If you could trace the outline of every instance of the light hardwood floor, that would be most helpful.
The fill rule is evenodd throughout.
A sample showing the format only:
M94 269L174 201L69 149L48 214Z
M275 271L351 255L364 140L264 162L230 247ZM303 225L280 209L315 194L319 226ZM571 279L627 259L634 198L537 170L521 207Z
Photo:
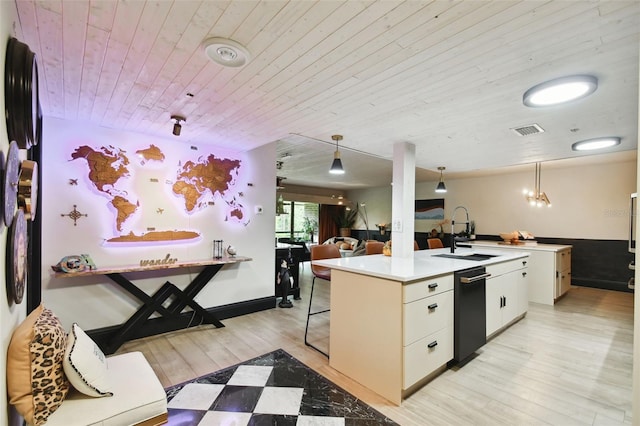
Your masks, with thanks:
M402 425L530 424L577 425L608 425L631 424L631 395L633 316L633 294L577 287L573 287L555 306L530 304L527 316L493 339L478 351L478 356L462 367L449 369L405 400L399 408L331 368L326 357L304 345L304 333L311 282L310 269L306 262L301 275L302 301L295 301L292 309L275 309L224 320L225 328L217 329L212 326L204 326L128 342L118 352L143 351L164 386L168 387L280 348L288 352L312 368ZM323 348L328 349L329 314L312 316L309 340ZM313 310L328 306L329 284L317 279Z

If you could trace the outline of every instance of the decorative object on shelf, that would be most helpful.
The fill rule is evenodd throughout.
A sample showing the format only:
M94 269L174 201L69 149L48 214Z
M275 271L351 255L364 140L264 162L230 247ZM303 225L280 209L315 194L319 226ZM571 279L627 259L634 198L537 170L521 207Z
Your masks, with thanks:
M233 258L236 256L237 252L234 246L229 245L226 250L228 257Z
M7 227L11 226L14 216L17 200L17 195L19 179L19 169L20 165L18 144L14 141L12 141L9 146L4 173L4 221Z
M440 193L446 193L447 191L443 179L443 172L445 169L445 167L441 166L437 168L440 172L440 179L435 190L435 192Z
M213 257L216 259L221 259L223 256L223 240L213 240Z
M30 50L29 46L12 37L8 41L5 59L5 112L8 140L16 141L20 149L28 149L40 142L42 135L42 112L39 100L38 68L35 54Z
M24 211L25 217L28 220L34 220L36 214L38 190L38 165L35 161L25 160L22 161L18 184L18 195L17 199L18 207Z
M338 146L339 141L343 139L343 135L332 135L332 139L336 142L336 149L334 153L334 158L329 171L332 174L344 174L345 172L341 161L339 149L339 144Z
M73 204L73 210L66 214L61 214L61 217L69 216L74 222L74 226L77 226L77 220L81 218L82 217L88 217L88 214L84 214L77 210L77 205Z
M392 244L391 240L388 240L384 245L382 250L382 254L386 256L391 256L392 254Z
M141 267L153 266L172 265L177 263L178 262L178 258L172 258L170 254L171 253L167 253L165 257L160 259L156 259L142 260L141 259L139 263Z
M63 257L56 265L52 265L52 269L57 272L71 273L75 273L80 272L87 270L93 270L97 269L95 264L91 258L88 254L83 254L79 255L72 255Z
M181 134L181 121L185 121L186 123L186 119L184 116L176 115L172 115L170 120L175 120L173 127L173 132L172 130L173 135L178 136Z
M22 210L19 209L15 214L11 227L7 250L6 278L7 292L8 300L12 300L19 305L22 301L27 280L28 266L28 259L27 246L28 244L26 219Z
M376 225L378 228L381 235L385 235L387 228L388 224L384 223L380 223L382 224L376 224Z
M284 208L284 200L282 195L281 193L277 195L276 202L276 215L279 215L286 214L286 212ZM277 176L276 179L276 191L281 191L279 190L285 189L281 182L287 177L283 177Z
M524 189L523 192L527 201L531 206L535 206L540 207L544 205L551 208L551 203L546 193L541 191L541 163L537 162L535 165L535 176L534 191Z

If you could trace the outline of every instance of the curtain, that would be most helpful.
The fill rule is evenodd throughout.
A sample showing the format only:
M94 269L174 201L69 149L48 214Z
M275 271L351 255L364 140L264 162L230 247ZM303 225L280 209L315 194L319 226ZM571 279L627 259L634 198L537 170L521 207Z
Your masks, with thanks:
M334 217L338 216L343 213L344 206L321 204L319 210L319 226L318 230L319 236L319 243L321 244L328 239L332 237L338 236L338 228L335 222Z

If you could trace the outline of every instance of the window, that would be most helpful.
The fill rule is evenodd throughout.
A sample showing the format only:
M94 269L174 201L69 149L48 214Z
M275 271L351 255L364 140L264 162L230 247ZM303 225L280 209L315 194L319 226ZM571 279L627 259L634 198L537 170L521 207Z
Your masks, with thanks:
M317 240L318 230L318 219L319 205L314 203L288 201L284 201L284 214L276 215L276 237L279 239L286 238L303 241ZM312 229L314 230L308 233Z

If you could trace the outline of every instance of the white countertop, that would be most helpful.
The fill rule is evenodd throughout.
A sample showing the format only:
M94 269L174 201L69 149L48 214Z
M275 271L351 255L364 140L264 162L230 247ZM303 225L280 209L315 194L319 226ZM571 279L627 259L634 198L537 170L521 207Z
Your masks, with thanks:
M408 282L449 273L477 266L483 266L521 258L528 256L527 249L505 251L490 249L457 248L454 254L469 254L473 253L498 255L490 259L481 261L431 257L435 254L451 253L449 248L415 251L412 258L399 258L391 256L377 255L369 255L312 261L313 263L335 269L397 281Z
M514 245L508 244L503 244L499 241L477 240L473 241L464 242L463 244L467 244L472 246L481 247L494 247L498 249L514 249L528 251L551 251L555 252L570 248L573 246L569 245L545 244L541 243L533 244L518 244Z

